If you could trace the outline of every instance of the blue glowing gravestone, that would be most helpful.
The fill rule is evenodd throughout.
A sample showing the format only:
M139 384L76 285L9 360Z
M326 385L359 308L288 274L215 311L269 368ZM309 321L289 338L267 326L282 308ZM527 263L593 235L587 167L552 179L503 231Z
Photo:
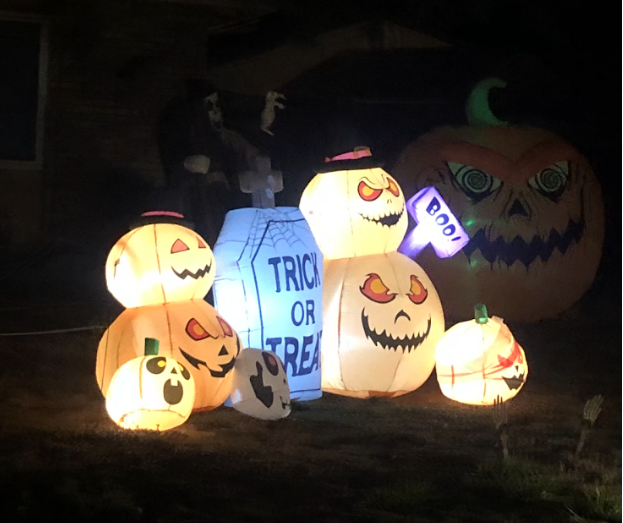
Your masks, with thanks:
M258 172L244 173L241 177L242 192L252 192L255 207L232 210L226 216L214 249L216 275L213 287L215 307L228 321L240 336L243 346L274 351L285 365L292 400L309 400L321 397L320 346L322 331L322 280L323 258L305 219L298 207L274 207L274 192L281 189L280 172L270 170L270 159L258 159Z

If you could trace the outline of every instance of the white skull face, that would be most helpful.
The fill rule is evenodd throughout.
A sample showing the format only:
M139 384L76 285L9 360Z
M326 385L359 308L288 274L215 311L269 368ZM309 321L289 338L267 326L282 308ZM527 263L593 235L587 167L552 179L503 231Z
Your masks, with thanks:
M395 251L404 237L408 223L404 194L392 176L380 168L372 168L320 173L308 185L301 200L300 207L326 259L333 259Z
M286 373L282 363L278 356L272 352L256 349L243 349L234 366L234 373L231 397L232 404L235 409L245 414L262 419L278 419L288 416L290 412L290 393Z
M183 423L190 416L195 398L195 387L192 375L183 365L172 358L163 356L147 356L133 359L118 369L111 381L107 395L106 404L109 415L121 427L130 429L167 430Z
M222 111L219 100L218 93L215 92L209 96L205 97L204 104L208 112L209 119L212 126L216 131L220 131L223 126L223 120Z
M404 393L416 389L428 378L433 369L435 345L444 331L443 311L432 282L417 264L401 253L394 253L332 261L325 267L322 356L323 389L338 392L342 390L375 394L382 393Z

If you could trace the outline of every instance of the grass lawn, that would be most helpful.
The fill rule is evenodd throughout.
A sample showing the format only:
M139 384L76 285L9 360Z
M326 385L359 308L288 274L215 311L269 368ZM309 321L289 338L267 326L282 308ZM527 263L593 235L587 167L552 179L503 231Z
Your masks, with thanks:
M317 401L295 403L290 417L275 423L253 419L226 407L193 415L185 425L166 433L130 432L117 428L108 417L94 376L95 356L101 330L44 335L0 337L2 417L0 428L0 491L3 521L221 522L307 521L324 522L568 522L621 521L621 349L620 294L610 298L594 297L573 316L531 325L509 325L527 354L530 372L526 386L508 405L508 460L503 459L501 442L494 423L493 408L466 406L444 398L433 375L421 388L400 398L360 400L326 394ZM46 304L39 307L0 311L0 331L37 331L57 327L110 323L118 312L113 305ZM584 402L598 394L605 396L602 410L579 457L574 456L580 435Z

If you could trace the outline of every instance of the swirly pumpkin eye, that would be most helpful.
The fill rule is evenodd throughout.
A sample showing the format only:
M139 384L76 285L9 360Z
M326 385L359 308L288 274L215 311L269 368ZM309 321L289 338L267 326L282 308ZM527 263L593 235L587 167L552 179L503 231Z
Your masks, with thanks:
M529 180L529 185L538 190L542 195L547 197L553 201L557 200L567 187L569 172L569 167L568 162L558 162L542 170L536 175Z
M424 302L428 296L428 292L424 286L415 275L411 275L410 278L411 282L410 291L408 294L409 299L415 304L418 305Z
M459 187L464 193L475 201L479 201L488 196L500 186L501 182L500 180L483 171L473 167L453 162L448 162L449 169L454 176Z

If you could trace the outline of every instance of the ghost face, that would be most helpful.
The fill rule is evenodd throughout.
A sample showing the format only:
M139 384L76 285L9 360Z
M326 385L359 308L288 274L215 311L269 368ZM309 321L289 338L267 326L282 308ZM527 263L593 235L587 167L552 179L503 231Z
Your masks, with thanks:
M333 261L325 265L325 277L323 288L322 390L360 397L379 395L395 396L414 390L428 378L434 366L434 349L444 330L444 319L440 300L430 279L416 263L399 252Z
M256 349L244 349L236 361L231 396L232 404L235 409L245 414L262 419L278 419L288 416L290 412L290 392L286 374L282 363L278 356L272 352Z
M311 228L315 238L326 259L334 259L396 251L406 231L408 221L403 192L393 177L380 168L372 168L320 173L309 183L304 192L300 203L300 207Z
M492 405L498 396L503 402L513 398L523 386L527 378L528 368L524 351L514 338L510 331L500 318L493 316L484 326L473 321L463 322L452 327L444 336L437 346L436 355L437 378L443 394L450 398L463 403L478 405Z
M112 419L123 428L132 429L167 430L180 425L190 416L194 402L195 390L194 379L186 367L172 358L161 356L146 356L131 360L118 369L111 382L106 401L107 410Z
M232 371L236 358L242 349L241 340L225 319L220 316L212 306L203 300L190 300L154 306L126 309L105 332L98 348L96 368L97 379L102 392L106 395L112 375L119 366L140 354L143 348L145 338L154 338L160 340L160 354L173 357L187 368L194 378L196 390L193 410L210 410L222 404L230 393L232 379Z
M213 282L215 273L213 254L206 242L195 232L179 225L171 224L153 224L140 227L127 233L112 248L106 261L106 277L108 288L113 295L127 308L201 298L205 297Z
M603 238L604 217L599 185L587 162L572 147L549 135L543 136L547 141L536 140L540 135L534 132L533 140L509 149L508 143L517 143L526 138L518 130L496 129L496 133L509 133L506 148L496 142L496 151L475 143L459 142L415 145L404 153L394 170L402 176L411 176L418 187L435 185L470 237L470 242L453 258L438 261L433 254L425 251L418 260L439 285L439 291L448 313L457 318L468 317L475 302L484 302L510 321L529 321L554 316L571 306L591 285L599 263ZM493 143L493 136L480 135L480 143Z

